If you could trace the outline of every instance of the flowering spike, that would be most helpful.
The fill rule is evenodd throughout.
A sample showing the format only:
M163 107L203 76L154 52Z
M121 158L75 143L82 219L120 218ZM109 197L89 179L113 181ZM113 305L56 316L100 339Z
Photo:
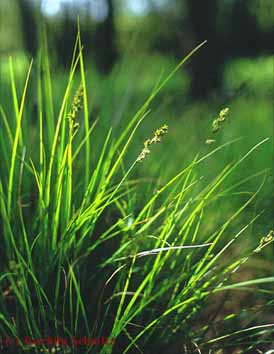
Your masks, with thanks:
M145 157L150 153L150 151L148 147L149 145L157 143L161 141L162 136L166 134L168 131L168 126L165 124L154 132L154 136L150 139L145 140L143 149L137 158L136 162L142 162Z

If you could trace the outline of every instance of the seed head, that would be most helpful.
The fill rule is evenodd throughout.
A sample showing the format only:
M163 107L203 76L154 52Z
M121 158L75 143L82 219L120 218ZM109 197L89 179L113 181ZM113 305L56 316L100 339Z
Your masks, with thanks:
M83 86L81 82L74 96L70 111L69 112L67 118L69 122L70 129L73 135L74 134L75 134L79 127L79 123L77 121L76 123L76 118L77 114L82 108L83 97L84 95Z
M213 121L212 126L212 131L213 133L217 132L220 128L222 123L226 120L227 115L229 111L229 108L223 108L219 113L218 117Z
M137 158L136 162L142 162L146 156L147 155L150 153L150 149L148 147L149 145L161 142L161 138L168 132L168 126L165 124L154 132L154 136L150 139L147 139L144 143L144 147L143 149Z

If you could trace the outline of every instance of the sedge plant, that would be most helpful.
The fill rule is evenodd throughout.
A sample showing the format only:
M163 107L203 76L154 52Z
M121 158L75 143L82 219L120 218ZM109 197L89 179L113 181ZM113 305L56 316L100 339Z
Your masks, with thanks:
M87 77L79 28L62 101L54 104L56 86L51 71L45 31L42 32L41 48L37 58L29 63L23 88L19 90L14 72L13 59L9 59L9 64L10 100L0 103L1 134L0 145L1 160L0 183L1 272L0 281L0 332L2 349L7 351L16 346L16 352L45 352L118 354L135 353L231 353L238 348L247 353L268 348L274 331L274 325L267 316L273 306L273 276L268 275L246 279L239 275L252 258L258 258L273 241L273 231L259 237L256 248L244 247L242 252L234 253L234 248L243 246L253 224L260 218L261 213L256 213L246 224L238 224L237 220L252 204L263 187L266 179L266 172L248 176L227 187L224 182L247 162L250 155L259 153L263 144L269 143L267 137L248 151L240 152L236 160L228 164L208 182L196 170L196 166L206 166L208 160L218 158L218 152L238 142L236 138L219 146L213 138L205 155L198 153L190 164L181 166L174 176L160 185L140 177L135 178L135 172L153 159L160 160L154 145L164 146L170 128L163 121L150 132L143 145L135 147L136 156L127 156L129 147L135 144L135 135L149 115L150 104L159 92L178 70L204 43L188 54L168 76L157 83L149 96L119 133L114 134L112 127L105 131L98 129L98 119L91 122ZM257 190L247 194L241 206L209 227L207 223L208 209L219 207L223 197L244 186L247 180L260 177ZM213 123L213 133L220 129L226 108ZM250 302L237 307L237 295L242 292ZM257 307L253 298L254 288L261 300ZM225 300L231 299L231 308L227 308ZM35 123L32 117L35 102Z

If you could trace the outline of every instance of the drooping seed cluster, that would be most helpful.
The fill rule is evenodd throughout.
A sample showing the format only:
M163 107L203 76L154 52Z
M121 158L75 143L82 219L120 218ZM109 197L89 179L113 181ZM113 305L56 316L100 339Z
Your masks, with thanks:
M82 83L81 82L74 96L72 104L69 112L67 116L69 122L70 130L72 134L75 134L79 127L79 124L76 120L77 113L83 108L83 100L84 92Z
M229 108L225 108L221 110L218 117L213 121L212 126L212 132L215 133L219 130L224 121L226 120L228 112L229 112Z
M270 232L265 236L261 238L260 243L256 249L255 248L254 252L259 253L265 246L274 241L274 230L270 230Z
M144 143L144 147L137 159L137 162L142 162L146 156L147 155L150 153L150 149L148 147L149 145L161 142L161 138L168 132L168 126L165 124L154 132L154 136L150 139L147 139Z
M215 133L219 131L223 123L227 118L227 115L229 111L229 108L223 108L219 113L218 117L215 119L214 120L212 124L212 133ZM215 143L216 140L211 138L208 138L205 143L208 145Z

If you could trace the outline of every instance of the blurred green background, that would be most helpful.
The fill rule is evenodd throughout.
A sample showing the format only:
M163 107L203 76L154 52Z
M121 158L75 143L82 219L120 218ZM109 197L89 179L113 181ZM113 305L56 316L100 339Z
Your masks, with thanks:
M142 104L160 78L165 77L188 52L204 40L208 41L168 83L152 103L151 113L139 132L132 150L132 160L138 156L144 140L150 136L154 129L165 123L169 125L169 136L161 146L155 148L155 157L140 166L138 173L142 175L159 176L164 180L177 172L194 158L195 154L208 152L213 146L204 144L207 138L212 138L211 124L223 107L230 107L230 112L224 129L216 135L214 146L236 138L243 138L219 153L217 158L201 166L200 175L208 179L218 172L230 161L236 160L262 139L269 137L270 141L248 159L234 178L228 180L229 185L264 170L269 169L265 187L255 207L249 213L265 210L256 232L257 240L273 226L273 45L274 41L273 24L273 0L77 0L0 0L0 44L1 66L0 102L12 102L8 57L13 56L17 86L22 88L28 63L31 57L36 58L40 47L39 31L42 23L46 22L51 67L54 84L53 88L56 111L60 104L67 78L66 74L71 61L74 42L77 30L77 17L80 21L88 81L87 85L91 110L90 121L100 117L99 124L104 131L111 125L118 134L123 125ZM36 93L34 83L27 109L32 114L33 128L38 120L35 111ZM246 192L254 192L260 183L262 175L245 184ZM214 214L227 212L235 200L230 197L219 210L215 209ZM30 136L31 141L32 127L28 127Z

